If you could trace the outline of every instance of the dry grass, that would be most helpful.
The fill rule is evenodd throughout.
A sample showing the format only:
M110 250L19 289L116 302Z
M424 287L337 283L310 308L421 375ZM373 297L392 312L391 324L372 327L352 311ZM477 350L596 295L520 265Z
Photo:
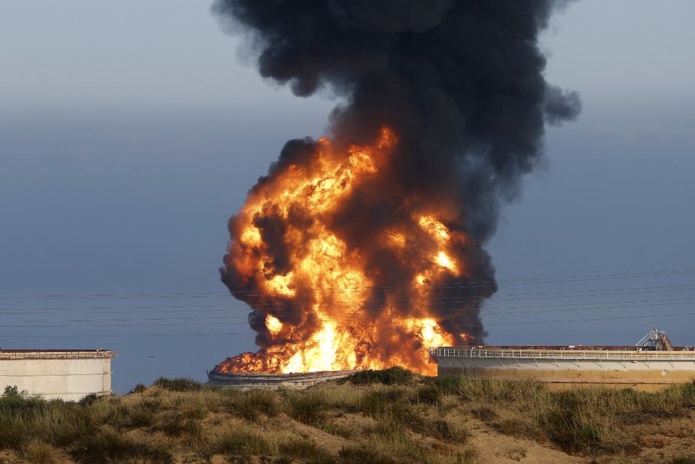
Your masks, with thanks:
M58 464L61 458L57 449L49 444L36 440L28 444L23 450L21 454L25 462L32 464Z
M534 447L552 452L559 459L580 456L591 459L628 462L657 460L674 463L695 463L695 439L690 432L695 413L695 383L650 393L627 390L586 389L551 391L540 383L478 380L467 377L423 378L400 369L362 373L346 381L325 383L304 391L281 391L213 389L188 379L159 379L150 387L139 385L129 395L107 398L89 397L78 403L37 400L12 391L0 398L0 461L39 463L68 462L253 462L335 464L353 462L446 464L491 461L485 448L475 449L479 435L514 437L524 456Z

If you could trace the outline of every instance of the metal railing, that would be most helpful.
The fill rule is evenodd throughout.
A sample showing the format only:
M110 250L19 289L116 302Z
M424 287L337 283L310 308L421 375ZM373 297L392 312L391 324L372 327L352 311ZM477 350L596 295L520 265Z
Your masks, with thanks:
M625 351L579 350L574 349L562 350L524 349L487 349L483 347L468 347L464 348L442 347L440 348L430 348L429 352L431 357L454 358L492 358L515 359L534 359L597 360L653 361L658 360L668 361L673 360L687 360L695 362L695 351Z
M63 351L55 350L0 350L0 360L15 360L38 359L83 359L106 358L116 358L116 352L108 350L67 350Z

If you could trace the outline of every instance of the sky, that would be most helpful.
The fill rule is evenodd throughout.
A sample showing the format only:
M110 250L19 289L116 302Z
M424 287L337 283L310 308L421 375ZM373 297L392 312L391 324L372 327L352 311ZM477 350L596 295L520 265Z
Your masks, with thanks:
M277 156L286 139L322 135L333 101L318 97L302 99L256 75L251 58L211 15L208 2L169 0L103 2L38 0L0 3L0 297L0 348L110 348L119 352L114 364L114 391L123 392L161 376L205 379L205 372L226 357L255 348L244 305L228 295L217 274L227 243L226 221L242 204L248 189ZM675 344L695 345L691 329L695 320L695 216L693 212L695 157L695 56L689 50L695 39L689 19L695 15L695 4L689 0L580 0L555 17L541 44L548 56L547 80L580 93L584 110L577 121L548 131L545 165L526 178L521 198L505 207L498 232L489 245L501 288L482 311L490 344L633 344L653 322L668 332Z

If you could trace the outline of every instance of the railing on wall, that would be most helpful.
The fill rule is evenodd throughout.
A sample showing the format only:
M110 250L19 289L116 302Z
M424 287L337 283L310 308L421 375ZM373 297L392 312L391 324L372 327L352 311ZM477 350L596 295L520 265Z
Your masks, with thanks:
M488 349L484 347L469 347L463 348L441 347L439 348L430 348L429 352L432 357L453 358L492 358L515 359L535 359L596 360L636 361L675 360L689 360L695 362L695 351L691 350L673 351L621 351L583 350L569 349L565 350L557 349L552 350L534 349Z
M83 359L106 358L116 358L116 352L108 350L26 350L0 350L0 360L14 360L37 359Z

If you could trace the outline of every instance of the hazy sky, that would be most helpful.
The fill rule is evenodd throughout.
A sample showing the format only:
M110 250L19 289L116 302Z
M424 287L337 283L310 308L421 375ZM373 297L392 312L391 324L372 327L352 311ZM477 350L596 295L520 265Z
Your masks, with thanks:
M290 137L320 136L333 102L321 98L301 99L258 76L234 38L225 35L209 11L209 3L173 0L103 2L35 0L0 4L0 347L108 347L119 351L113 384L120 392L161 375L199 378L225 357L254 348L244 306L226 294L216 272L225 250L227 218L239 208L247 191ZM581 0L556 17L542 44L549 54L548 81L580 92L585 109L577 122L548 131L546 166L527 178L522 199L506 207L499 231L489 246L498 271L500 290L483 312L490 343L632 343L642 336L649 322L659 324L677 344L695 344L690 329L695 321L695 218L693 213L695 158L695 59L694 2L687 0Z

